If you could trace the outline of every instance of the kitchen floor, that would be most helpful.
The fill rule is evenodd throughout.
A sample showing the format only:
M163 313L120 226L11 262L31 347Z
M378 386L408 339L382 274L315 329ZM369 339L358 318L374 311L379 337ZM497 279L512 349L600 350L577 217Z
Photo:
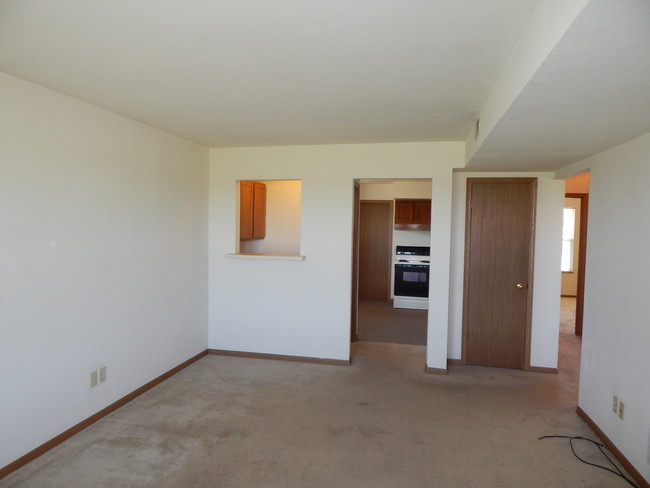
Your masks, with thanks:
M393 302L371 301L359 301L358 328L359 340L365 341L417 345L426 345L428 311L400 309L393 308ZM574 335L575 317L575 298L569 297L562 297L560 331L565 342L576 343L579 349L580 338Z
M392 301L359 301L358 328L359 340L365 341L415 345L426 345L428 311L424 310L394 309Z

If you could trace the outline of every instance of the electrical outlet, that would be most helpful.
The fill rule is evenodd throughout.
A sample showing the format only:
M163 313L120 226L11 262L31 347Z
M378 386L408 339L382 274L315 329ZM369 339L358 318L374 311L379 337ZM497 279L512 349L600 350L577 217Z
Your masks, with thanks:
M93 387L97 386L98 382L98 375L97 371L92 371L90 374L90 386Z
M615 395L613 397L612 410L617 416L618 414L619 400L617 396Z
M107 378L106 375L106 367L104 366L99 369L99 381L100 383L105 382Z
M619 401L618 410L618 417L623 420L624 419L625 405L622 401Z

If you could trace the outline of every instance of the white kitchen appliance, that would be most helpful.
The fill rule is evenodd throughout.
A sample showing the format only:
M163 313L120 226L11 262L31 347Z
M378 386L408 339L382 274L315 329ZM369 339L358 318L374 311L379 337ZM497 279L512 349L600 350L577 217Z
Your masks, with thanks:
M430 254L430 248L422 246L396 246L394 265L394 308L428 310Z

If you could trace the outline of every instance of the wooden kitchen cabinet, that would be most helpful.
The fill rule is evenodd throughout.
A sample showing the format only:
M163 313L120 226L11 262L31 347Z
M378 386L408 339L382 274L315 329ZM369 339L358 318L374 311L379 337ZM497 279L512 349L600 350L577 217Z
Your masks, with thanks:
M240 181L240 240L253 240L265 238L266 224L266 185L262 183L254 181Z
M431 213L431 199L395 199L395 228L399 230L426 230L430 229Z

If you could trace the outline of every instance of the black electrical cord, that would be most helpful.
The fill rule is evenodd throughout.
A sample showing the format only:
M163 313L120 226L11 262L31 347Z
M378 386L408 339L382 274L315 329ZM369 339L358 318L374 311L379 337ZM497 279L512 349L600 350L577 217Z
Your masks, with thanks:
M623 472L620 469L604 451L607 447L603 444L588 438L576 436L552 435L548 435L537 438L540 440L551 438L556 438L569 439L569 442L572 452L577 459L586 464L592 466L608 471L622 478L635 488L641 488L634 481L625 476ZM586 441L598 447L601 453L613 467L614 469L587 461L578 456L574 448L573 443L576 440L581 440Z

